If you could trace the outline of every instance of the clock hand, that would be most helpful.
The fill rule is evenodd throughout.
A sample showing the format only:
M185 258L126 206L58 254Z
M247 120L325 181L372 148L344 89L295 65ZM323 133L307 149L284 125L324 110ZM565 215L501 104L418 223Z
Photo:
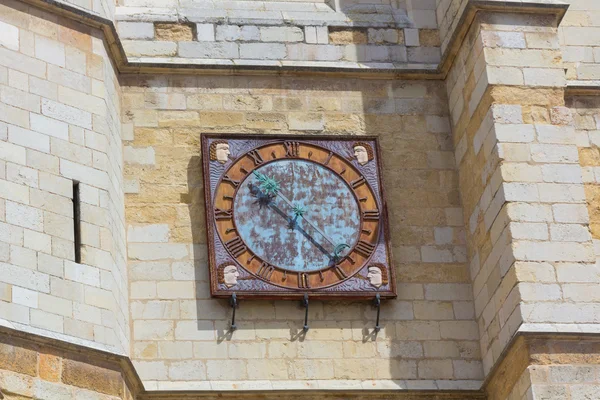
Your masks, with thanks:
M331 254L310 235L310 234L300 227L297 227L298 231L308 240L323 253L330 258L332 258ZM272 209L289 223L293 220L284 212L280 208L273 204L269 204L269 207Z
M333 259L335 260L339 259L339 253L345 248L350 246L346 244L340 244L336 245L331 239L314 224L304 216L305 211L302 207L295 205L282 194L280 185L276 180L254 170L253 173L258 179L261 184L261 188L265 191L268 196L279 197L291 207L295 215L294 223L298 217L302 218L306 223L314 229L327 241L334 247L334 255Z

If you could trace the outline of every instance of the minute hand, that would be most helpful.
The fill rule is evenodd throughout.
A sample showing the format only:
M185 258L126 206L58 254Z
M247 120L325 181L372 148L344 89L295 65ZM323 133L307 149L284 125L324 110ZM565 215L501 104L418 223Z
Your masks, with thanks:
M310 226L323 236L328 242L334 246L335 249L336 245L330 238L329 238L319 228L307 219L307 218L300 214L299 216ZM278 196L282 199L292 208L294 208L294 205L279 191L277 191L277 196Z

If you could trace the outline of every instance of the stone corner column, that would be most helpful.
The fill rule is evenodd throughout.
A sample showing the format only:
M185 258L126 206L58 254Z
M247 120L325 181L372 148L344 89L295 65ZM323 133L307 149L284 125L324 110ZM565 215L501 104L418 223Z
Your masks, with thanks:
M569 109L565 107L564 93L566 84L557 27L558 15L534 8L524 13L506 3L505 8L497 11L479 11L460 49L447 78L450 111L452 118L456 160L459 170L461 196L465 213L471 274L485 375L497 370L507 357L517 335L532 332L579 332L600 321L600 299L582 277L597 274L596 257L590 233L583 178L577 146L577 137ZM501 387L516 387L521 374ZM528 365L518 367L525 373Z

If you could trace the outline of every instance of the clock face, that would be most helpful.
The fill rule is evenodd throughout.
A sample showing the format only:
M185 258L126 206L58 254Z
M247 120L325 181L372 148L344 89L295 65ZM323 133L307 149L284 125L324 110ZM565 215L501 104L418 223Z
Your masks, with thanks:
M275 139L271 136L252 137L231 135L215 137L204 135L203 140L204 172L206 192L212 294L218 296L236 294L241 297L298 297L309 291L315 297L373 295L378 292L385 297L393 297L395 290L387 245L382 196L380 190L378 163L374 162L376 141L362 142L355 140Z

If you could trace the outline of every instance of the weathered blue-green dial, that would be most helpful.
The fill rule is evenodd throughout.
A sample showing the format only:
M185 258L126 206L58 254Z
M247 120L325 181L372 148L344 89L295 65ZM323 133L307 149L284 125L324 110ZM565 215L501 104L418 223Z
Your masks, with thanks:
M329 268L345 255L356 243L360 234L360 208L355 195L347 183L328 168L310 161L294 159L285 159L271 162L254 170L238 187L234 202L234 220L238 234L252 253L271 264L285 270L296 272L304 272L321 270Z

